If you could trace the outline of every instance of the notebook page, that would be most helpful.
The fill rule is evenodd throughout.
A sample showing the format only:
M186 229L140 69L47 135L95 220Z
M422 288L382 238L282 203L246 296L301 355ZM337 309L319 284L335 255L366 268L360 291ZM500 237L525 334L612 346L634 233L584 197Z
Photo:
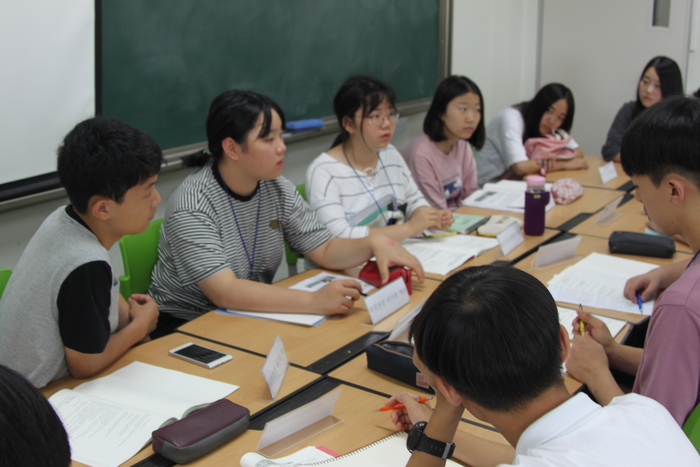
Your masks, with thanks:
M398 432L365 447L339 457L318 463L308 464L307 465L319 466L348 467L368 466L377 467L386 467L405 466L411 455L406 448L407 433ZM445 465L452 467L459 467L459 464L451 460L447 460Z
M139 362L134 362L108 375L77 386L74 391L115 402L172 417L182 418L190 408L214 402L227 396L237 390L238 386L192 375Z
M577 315L576 310L568 307L557 306L559 314L559 321L568 331L570 340L573 340L572 323ZM627 323L626 321L597 314L591 314L605 323L613 337L616 337Z

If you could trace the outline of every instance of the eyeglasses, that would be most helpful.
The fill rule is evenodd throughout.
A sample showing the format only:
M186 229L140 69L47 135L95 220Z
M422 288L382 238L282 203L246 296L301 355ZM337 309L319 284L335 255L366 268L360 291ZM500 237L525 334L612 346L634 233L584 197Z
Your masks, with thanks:
M386 115L371 115L364 118L369 121L373 126L378 128L383 126L385 119L392 125L396 124L396 122L399 118L399 112L393 112Z

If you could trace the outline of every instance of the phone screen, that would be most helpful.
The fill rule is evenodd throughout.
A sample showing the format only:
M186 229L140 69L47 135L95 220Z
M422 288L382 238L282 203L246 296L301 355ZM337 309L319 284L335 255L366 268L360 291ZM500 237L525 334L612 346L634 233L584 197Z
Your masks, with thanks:
M174 354L207 364L226 356L226 354L194 344L193 344L183 348L172 352Z

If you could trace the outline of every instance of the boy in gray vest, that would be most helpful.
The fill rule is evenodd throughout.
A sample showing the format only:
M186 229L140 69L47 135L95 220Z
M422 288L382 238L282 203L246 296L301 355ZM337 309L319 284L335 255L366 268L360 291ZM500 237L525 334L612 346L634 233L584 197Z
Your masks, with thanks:
M134 294L126 301L119 293L119 282L112 272L108 251L122 236L141 233L147 228L161 199L154 185L162 162L162 153L156 142L142 131L113 119L97 117L79 123L65 138L58 150L57 174L72 204L59 208L47 217L28 244L8 283L0 304L0 362L24 375L38 388L55 379L70 374L76 378L86 378L105 368L155 328L158 316L157 304L149 296Z

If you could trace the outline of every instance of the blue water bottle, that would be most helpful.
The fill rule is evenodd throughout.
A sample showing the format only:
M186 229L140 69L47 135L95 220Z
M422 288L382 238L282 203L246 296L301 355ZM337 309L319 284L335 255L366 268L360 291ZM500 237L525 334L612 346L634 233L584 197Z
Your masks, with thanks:
M545 224L545 211L550 198L550 193L544 190L546 181L545 177L537 175L526 176L527 188L525 196L524 231L526 235L537 236L544 234Z

